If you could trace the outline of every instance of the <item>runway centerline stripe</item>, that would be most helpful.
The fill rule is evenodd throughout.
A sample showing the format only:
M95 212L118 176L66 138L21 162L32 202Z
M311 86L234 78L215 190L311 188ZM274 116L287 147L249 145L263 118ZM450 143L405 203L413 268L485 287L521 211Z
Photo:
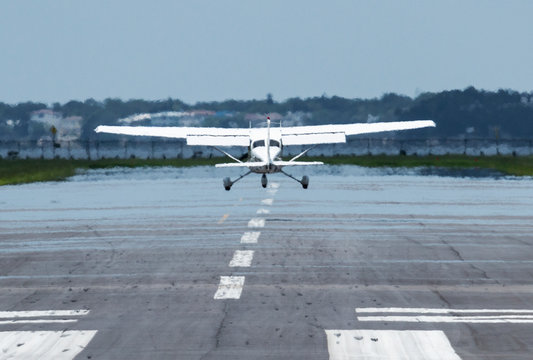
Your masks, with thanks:
M262 204L267 205L272 205L273 203L273 198L267 198L269 199L265 199L261 201Z
M262 232L245 232L242 236L240 242L244 244L254 244L258 242L258 239L261 233Z
M236 250L234 254L232 259L229 264L229 267L250 267L253 259L254 251L252 250Z
M438 308L401 308L397 307L385 308L380 308L370 307L368 308L355 308L356 313L416 313L423 314L430 313L439 314L462 313L516 313L533 314L533 309L460 309Z
M252 218L248 223L248 227L251 228L263 228L265 225L265 219L263 218Z
M327 338L328 351L330 360L376 359L401 360L412 359L437 360L460 360L460 358L455 352L444 332L439 330L424 331L416 330L408 330L404 331L396 330L325 330Z
M256 213L259 214L269 214L270 212L270 210L262 208L260 209L258 209Z
M216 292L213 299L239 299L241 295L245 280L245 276L220 276L220 283Z
M218 222L218 224L222 224L229 216L229 214L224 214Z
M40 317L67 316L81 316L88 315L90 310L38 310L36 311L0 311L0 319L17 318Z

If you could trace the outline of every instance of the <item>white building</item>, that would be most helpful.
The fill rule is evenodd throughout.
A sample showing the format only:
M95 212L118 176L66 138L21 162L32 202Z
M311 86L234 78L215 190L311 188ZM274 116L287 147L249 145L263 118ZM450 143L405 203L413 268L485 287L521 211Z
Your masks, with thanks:
M55 127L57 131L56 136L56 141L73 141L80 138L83 118L79 116L72 116L64 118L61 113L46 109L42 109L31 113L30 121L43 124L45 128L52 129L50 128Z

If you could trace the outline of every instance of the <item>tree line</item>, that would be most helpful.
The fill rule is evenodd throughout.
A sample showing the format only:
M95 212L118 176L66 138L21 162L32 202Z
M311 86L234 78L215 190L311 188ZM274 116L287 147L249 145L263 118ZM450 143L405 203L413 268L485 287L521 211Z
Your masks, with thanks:
M400 132L394 135L404 137L505 138L533 138L533 92L520 92L509 90L485 91L470 87L463 90L455 90L432 93L423 93L414 98L391 93L372 99L350 99L337 96L322 96L303 99L296 97L281 101L275 101L270 93L264 99L199 102L195 104L188 104L177 99L168 99L157 101L151 101L139 99L124 100L113 98L97 101L93 99L82 101L73 100L62 104L58 103L50 104L30 102L15 104L0 103L0 140L20 140L34 138L36 133L31 131L30 117L33 111L47 109L59 112L65 117L72 116L79 116L83 117L82 139L95 138L93 130L99 124L116 124L117 120L134 114L173 111L210 110L216 112L222 111L231 112L231 117L206 117L204 126L248 126L245 114L256 113L263 114L278 113L283 116L300 112L307 114L304 124L311 125L315 124L433 119L438 125L433 129L422 129L410 132Z

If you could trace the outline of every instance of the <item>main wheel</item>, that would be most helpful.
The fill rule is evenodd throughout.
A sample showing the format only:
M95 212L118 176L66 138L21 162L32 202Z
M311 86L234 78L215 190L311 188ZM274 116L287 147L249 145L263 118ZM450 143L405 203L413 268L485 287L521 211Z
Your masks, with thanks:
M232 183L229 177L227 177L223 179L223 184L226 191L229 191L231 189Z
M306 189L308 188L309 181L309 177L307 176L303 176L301 182L303 188Z

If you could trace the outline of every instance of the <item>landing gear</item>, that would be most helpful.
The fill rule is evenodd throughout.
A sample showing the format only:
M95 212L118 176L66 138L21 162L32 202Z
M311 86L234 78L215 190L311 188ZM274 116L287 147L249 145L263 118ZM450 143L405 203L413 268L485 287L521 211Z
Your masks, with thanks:
M267 174L263 174L261 178L261 184L263 188L267 188L266 187L268 183L268 181L266 175Z
M306 189L308 188L309 181L309 177L305 175L306 176L303 176L301 181L300 182L303 188Z
M223 184L226 191L228 191L230 190L232 185L244 177L250 174L253 171L249 171L235 180L233 181L228 177L224 178L223 180Z
M229 191L230 190L233 183L231 181L229 177L227 177L223 179L223 184L226 191Z
M299 180L291 175L282 171L280 172L298 182L302 185L303 189L307 189L309 184L309 177L305 175L306 176L303 176L301 180Z

